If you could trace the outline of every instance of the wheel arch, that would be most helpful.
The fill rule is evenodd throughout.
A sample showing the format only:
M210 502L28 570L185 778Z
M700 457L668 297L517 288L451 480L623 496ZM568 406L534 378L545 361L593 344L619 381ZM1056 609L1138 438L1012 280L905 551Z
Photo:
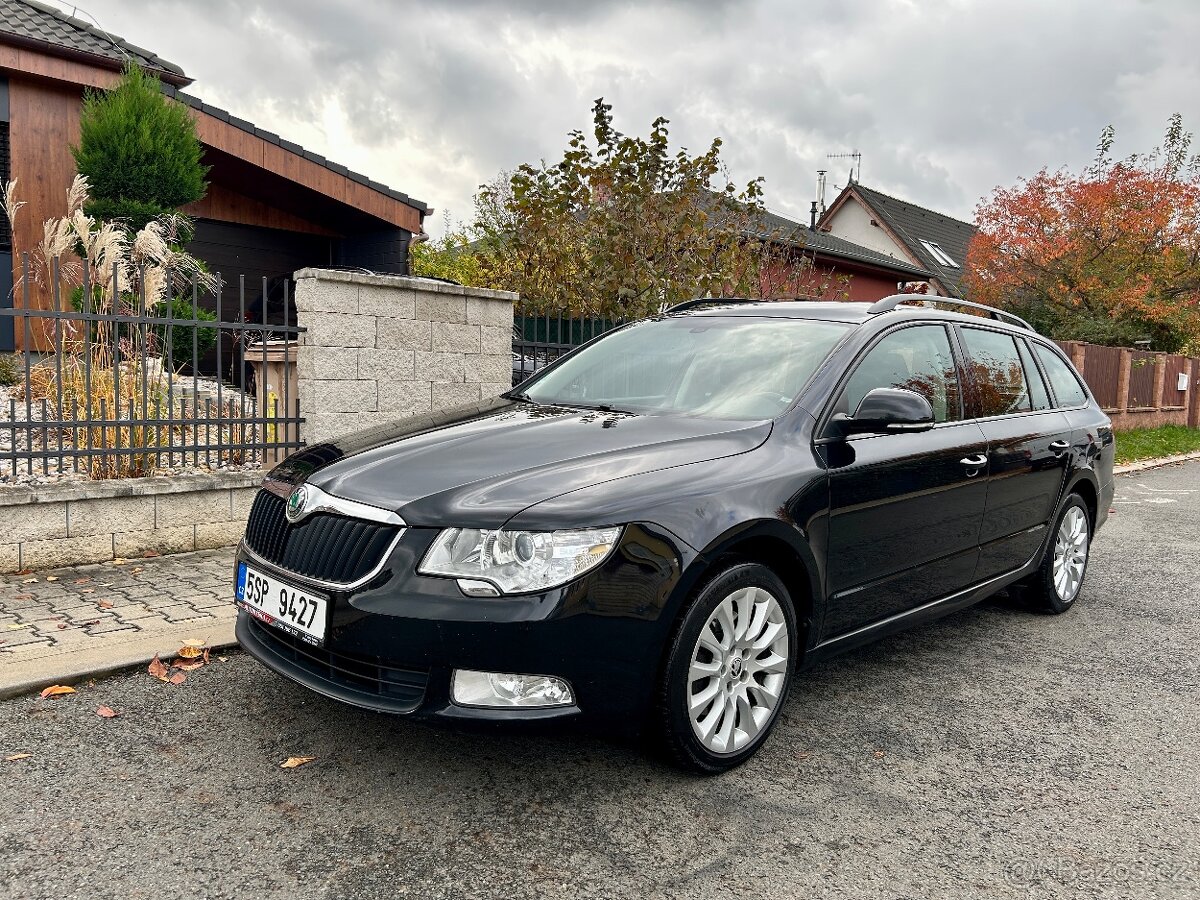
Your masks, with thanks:
M1082 470L1069 483L1063 495L1063 503L1071 493L1079 495L1087 508L1091 527L1094 532L1098 520L1099 490L1094 475L1088 470Z
M761 520L744 524L727 532L714 540L698 555L679 585L680 595L674 606L673 617L677 624L688 599L715 575L730 564L738 562L755 562L770 568L780 579L788 590L801 632L797 645L803 657L814 635L820 582L815 558L806 540L793 528L778 520Z

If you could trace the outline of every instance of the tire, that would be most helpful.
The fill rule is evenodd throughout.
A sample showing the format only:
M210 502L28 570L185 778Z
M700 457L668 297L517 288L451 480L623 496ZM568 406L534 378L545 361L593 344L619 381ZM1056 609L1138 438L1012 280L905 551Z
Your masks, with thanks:
M772 729L787 698L797 653L798 630L792 601L784 584L769 568L755 563L736 563L720 571L697 592L685 610L670 642L660 682L656 709L660 744L674 764L700 774L716 774L740 765L756 753Z
M1028 583L1031 603L1037 610L1050 614L1063 614L1073 607L1081 592L1090 555L1092 525L1086 504L1078 494L1071 494L1067 498L1057 516L1043 560L1038 570Z

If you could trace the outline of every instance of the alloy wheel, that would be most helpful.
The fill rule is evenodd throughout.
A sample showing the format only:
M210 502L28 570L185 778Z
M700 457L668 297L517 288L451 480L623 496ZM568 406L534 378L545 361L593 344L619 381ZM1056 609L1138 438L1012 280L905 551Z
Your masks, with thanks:
M778 599L762 587L746 587L732 592L719 603L700 633L692 652L688 675L687 701L689 718L696 738L713 754L731 754L742 750L767 728L777 711L788 673L789 639L787 621Z
M1082 584L1089 548L1089 528L1086 513L1077 506L1072 506L1065 514L1060 524L1055 542L1053 568L1053 582L1059 598L1065 603L1073 602Z

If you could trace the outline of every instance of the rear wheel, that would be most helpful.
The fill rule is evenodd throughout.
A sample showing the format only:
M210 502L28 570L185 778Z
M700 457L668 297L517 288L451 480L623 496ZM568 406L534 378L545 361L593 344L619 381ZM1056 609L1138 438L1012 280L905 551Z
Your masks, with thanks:
M1070 494L1059 513L1049 547L1038 571L1030 581L1033 603L1043 611L1054 614L1064 613L1073 606L1082 588L1089 556L1091 535L1091 523L1086 505L1078 494Z
M680 766L709 775L727 770L749 759L765 741L787 696L796 652L797 629L794 610L786 588L773 572L760 564L742 563L727 568L706 584L687 608L671 644L659 692L659 717L661 736L668 752Z

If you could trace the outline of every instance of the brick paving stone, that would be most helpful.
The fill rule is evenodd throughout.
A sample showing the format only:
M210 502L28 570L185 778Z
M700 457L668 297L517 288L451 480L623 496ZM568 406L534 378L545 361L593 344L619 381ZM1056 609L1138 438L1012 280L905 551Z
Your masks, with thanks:
M129 560L123 565L91 564L23 575L0 575L0 666L5 654L27 653L31 648L77 649L88 646L102 646L106 640L123 639L149 625L195 621L202 623L233 616L232 591L234 547L179 555ZM101 608L101 600L112 603L111 608ZM10 630L8 624L28 626Z

